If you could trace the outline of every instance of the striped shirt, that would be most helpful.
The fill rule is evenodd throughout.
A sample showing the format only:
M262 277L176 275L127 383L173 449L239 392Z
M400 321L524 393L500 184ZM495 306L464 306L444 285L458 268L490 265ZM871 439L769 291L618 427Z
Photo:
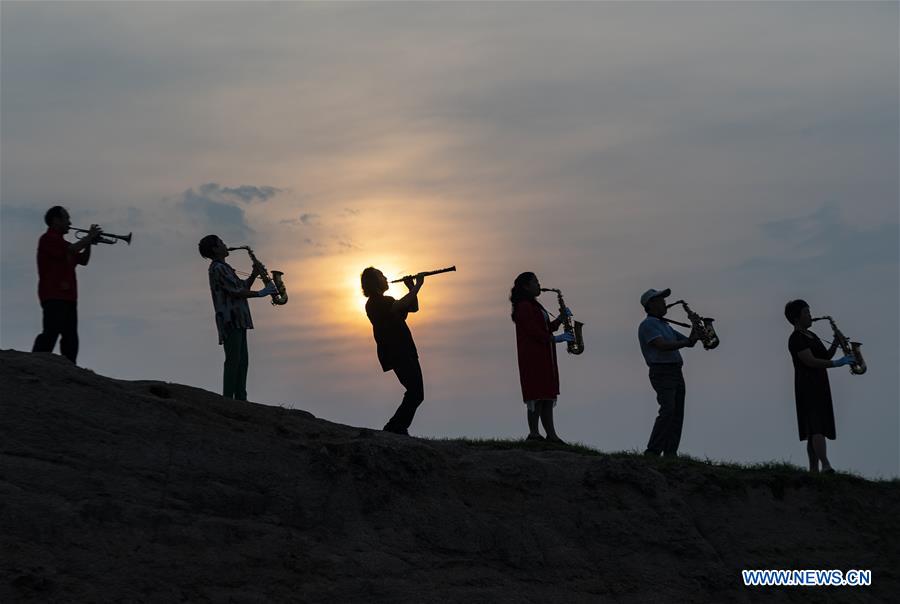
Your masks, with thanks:
M223 344L226 332L231 329L253 329L253 325L248 302L246 298L240 298L235 295L249 288L248 281L241 280L230 265L222 261L214 260L209 267L209 282L219 339L219 345Z

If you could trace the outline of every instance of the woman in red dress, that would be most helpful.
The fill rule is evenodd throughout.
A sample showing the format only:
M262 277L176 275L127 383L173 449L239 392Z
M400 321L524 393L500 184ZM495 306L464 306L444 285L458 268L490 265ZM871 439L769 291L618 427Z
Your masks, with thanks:
M529 429L527 440L544 440L539 431L539 420L543 424L547 442L564 443L556 433L553 420L553 412L559 392L559 375L555 345L562 342L574 341L574 335L565 333L556 336L552 335L562 324L562 317L551 320L549 314L536 299L541 293L541 285L533 272L524 272L516 278L509 297L512 307L512 319L516 326L518 362L523 399L528 408L527 417Z

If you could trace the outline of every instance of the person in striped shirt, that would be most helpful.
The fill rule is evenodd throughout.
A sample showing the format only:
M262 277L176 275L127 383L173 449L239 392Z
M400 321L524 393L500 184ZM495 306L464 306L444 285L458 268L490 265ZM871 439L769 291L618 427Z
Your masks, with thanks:
M247 330L254 328L247 299L252 298L266 298L278 291L272 282L261 290L255 291L250 289L259 275L255 266L249 277L245 280L239 278L234 269L224 260L229 254L227 246L217 235L209 235L200 240L198 246L200 255L211 261L208 271L209 282L220 345L224 347L225 355L223 382L223 397L247 401L246 382L249 365L247 338Z

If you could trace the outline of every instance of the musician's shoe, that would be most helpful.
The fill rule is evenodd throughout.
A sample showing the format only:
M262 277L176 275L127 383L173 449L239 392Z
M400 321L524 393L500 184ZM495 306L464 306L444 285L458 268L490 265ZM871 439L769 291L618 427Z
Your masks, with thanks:
M386 425L383 429L383 431L392 433L400 435L409 436L408 430L403 428L397 428L392 426Z
M546 440L542 435L538 434L530 434L526 437L525 441L544 441Z

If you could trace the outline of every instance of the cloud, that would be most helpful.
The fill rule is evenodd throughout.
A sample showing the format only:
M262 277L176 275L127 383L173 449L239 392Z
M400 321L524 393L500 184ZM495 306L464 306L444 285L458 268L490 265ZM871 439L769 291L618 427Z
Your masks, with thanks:
M246 222L244 210L229 203L219 202L197 193L192 188L182 194L182 199L178 204L194 221L206 224L209 230L219 231L220 236L227 238L239 237L243 238L253 231Z
M210 182L187 190L177 198L176 205L195 221L203 224L210 230L216 231L221 237L245 239L254 232L247 223L244 209L239 205L267 201L282 190L269 186L242 185L232 188Z
M255 202L266 202L282 190L269 186L263 186L241 185L235 188L223 187L216 183L207 183L199 186L199 194L204 197L221 201L237 201L249 204Z
M318 256L335 255L363 249L341 228L341 224L358 215L361 211L344 208L336 215L328 214L327 219L323 221L323 214L315 212L303 212L298 218L282 219L277 222L293 227L301 227L315 229L315 234L302 238L303 245L313 250L313 255Z
M35 207L15 206L11 206L7 204L0 204L0 223L6 226L12 223L37 224L39 229L44 223L44 213L54 204L48 204L46 208L40 209Z
M321 226L320 215L315 213L302 213L299 218L294 218L278 220L279 224L285 224L293 227L297 226L316 227Z
M350 240L346 239L338 239L337 244L340 249L349 251L350 250L358 250L363 249L354 243Z
M313 248L317 251L315 255L320 256L344 253L364 249L351 240L346 238L336 236L332 236L328 242L317 239L308 238L304 238L303 243L307 246Z
M780 248L778 256L769 255L750 258L737 267L743 270L767 270L773 268L796 270L823 270L829 272L854 269L860 266L882 265L900 262L900 251L898 235L900 227L897 223L885 223L870 229L855 228L842 219L839 206L832 202L827 202L808 215L766 222L758 227L771 244Z

